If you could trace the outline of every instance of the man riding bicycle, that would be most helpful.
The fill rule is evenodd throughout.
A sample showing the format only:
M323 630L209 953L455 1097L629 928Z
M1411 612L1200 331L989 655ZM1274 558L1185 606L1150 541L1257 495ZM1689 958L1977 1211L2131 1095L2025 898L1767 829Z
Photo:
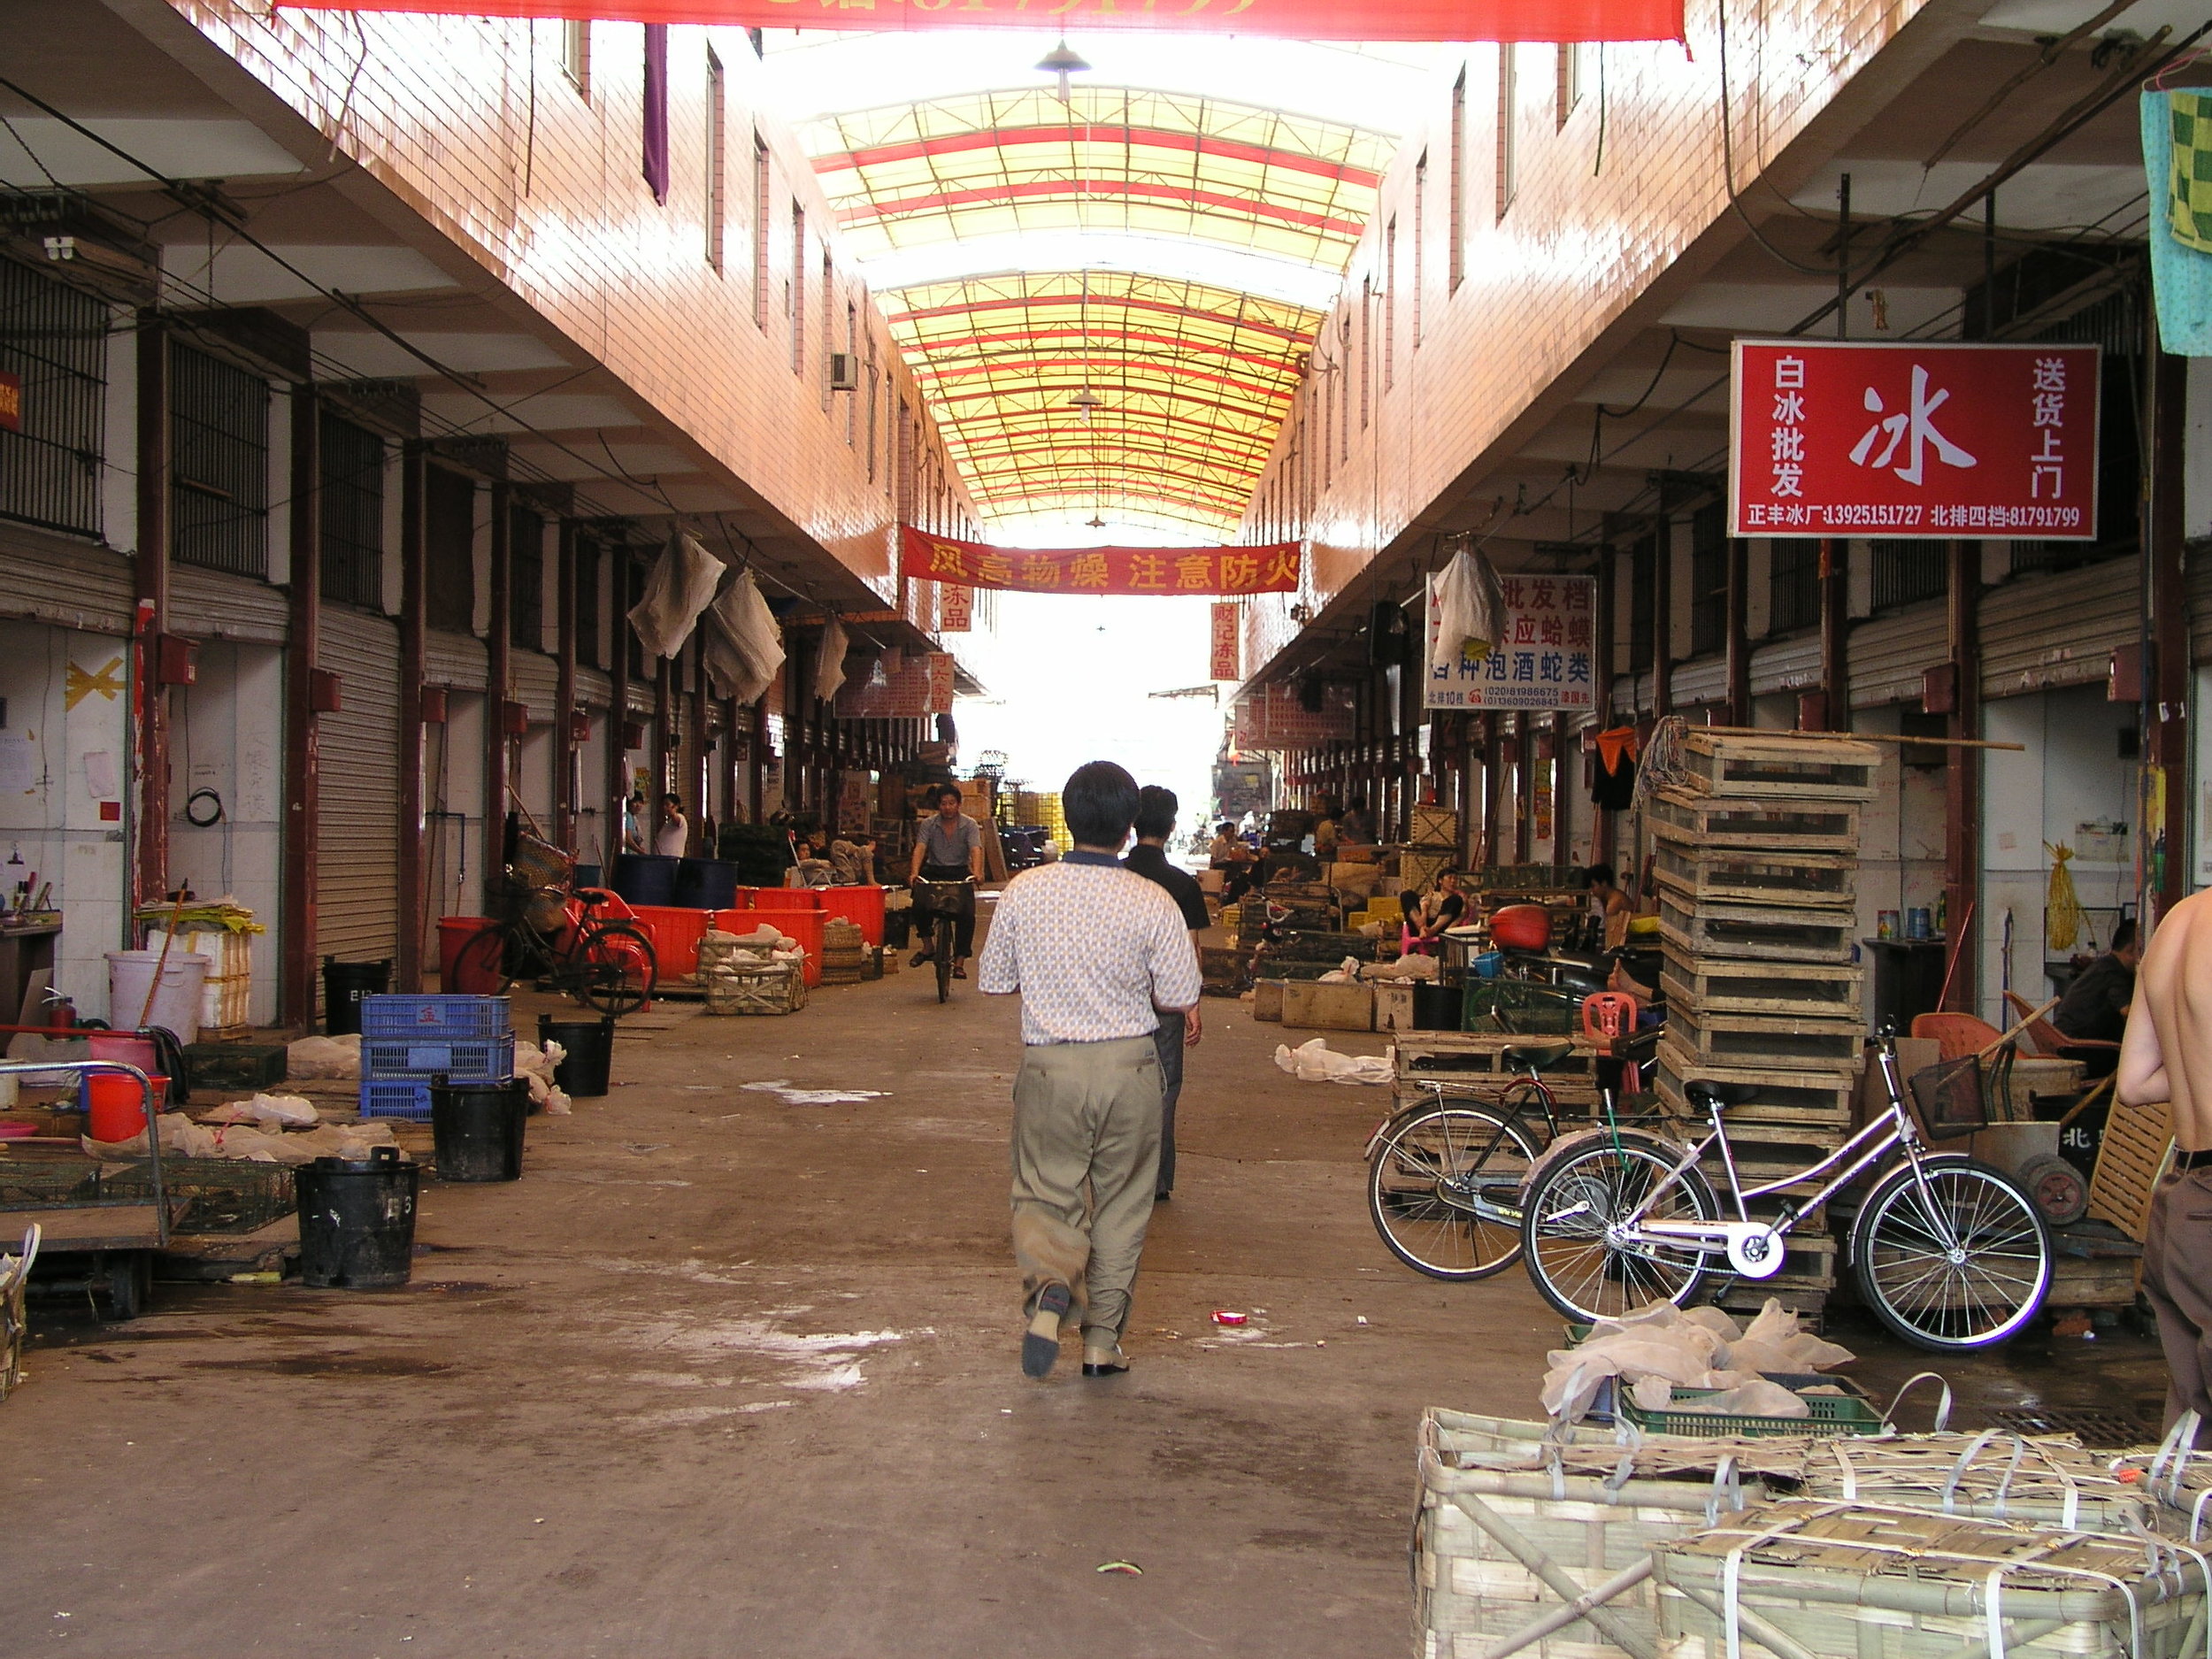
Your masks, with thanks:
M983 828L961 812L963 795L957 786L947 783L937 786L929 797L935 811L920 824L910 870L910 885L921 880L981 882L984 873ZM972 953L974 923L972 892L956 915L956 927L952 976L965 979L964 964ZM933 954L926 933L924 946L913 955L910 966L920 967Z

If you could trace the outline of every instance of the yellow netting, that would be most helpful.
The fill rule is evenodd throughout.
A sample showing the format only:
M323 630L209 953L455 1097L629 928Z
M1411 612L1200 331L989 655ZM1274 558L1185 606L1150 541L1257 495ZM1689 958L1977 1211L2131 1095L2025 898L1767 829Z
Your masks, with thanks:
M2069 845L2044 843L2053 860L2047 895L2046 932L2048 947L2061 954L2071 952L2086 927L2086 915L2079 902L2069 864L2075 852Z

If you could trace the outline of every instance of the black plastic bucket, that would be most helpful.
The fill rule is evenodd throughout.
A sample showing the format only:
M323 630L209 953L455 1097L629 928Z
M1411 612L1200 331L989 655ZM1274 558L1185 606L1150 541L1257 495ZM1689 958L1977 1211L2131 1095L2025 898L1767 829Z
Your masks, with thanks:
M442 1182L500 1182L518 1179L521 1173L529 1089L524 1080L452 1083L442 1075L433 1081L431 1094L436 1173Z
M360 1003L362 997L388 994L392 964L389 959L371 963L344 963L326 956L323 969L326 1031L330 1035L359 1034L362 1029Z
M602 865L595 863L588 864L580 862L573 867L573 885L579 888L596 888L604 887Z
M1459 985L1434 985L1417 983L1412 987L1414 1029L1434 1031L1451 1031L1460 1029L1464 993Z
M610 882L611 889L630 904L672 908L677 902L675 887L680 858L634 854L622 854L615 859Z
M910 942L911 911L905 910L887 911L884 927L884 943L887 949L904 949Z
M675 880L676 902L679 907L713 910L732 909L736 903L737 868L734 864L713 859L685 857L680 861Z
M411 1272L421 1166L402 1158L396 1147L377 1147L364 1162L322 1156L296 1171L302 1279L308 1286L358 1289L388 1288L407 1284Z
M551 1041L559 1043L566 1052L554 1071L557 1085L572 1097L598 1097L609 1094L611 1064L617 1021L611 1016L594 1019L560 1018L543 1013L539 1021L540 1045Z

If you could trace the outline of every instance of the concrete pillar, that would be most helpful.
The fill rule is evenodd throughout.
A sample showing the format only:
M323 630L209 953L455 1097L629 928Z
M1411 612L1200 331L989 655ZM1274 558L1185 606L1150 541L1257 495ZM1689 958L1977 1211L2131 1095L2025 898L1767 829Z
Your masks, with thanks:
M557 682L555 726L554 840L564 849L576 845L579 782L579 744L575 729L577 659L577 581L576 527L574 518L565 514L558 520L557 536Z
M1849 603L1848 581L1848 540L1832 537L1822 541L1819 567L1822 715L1819 730L1848 731L1852 726L1848 653Z
M134 619L132 656L137 781L131 895L134 905L159 899L166 890L169 803L169 750L166 697L157 683L158 641L166 626L173 517L170 500L169 336L157 313L146 311L138 319L136 456L137 545L134 565L137 613Z
M2144 692L2145 759L2162 784L2163 823L2148 816L2155 803L2145 803L2145 832L2160 839L2150 843L2147 919L2153 922L2189 891L2189 758L2187 724L2191 675L2188 604L2184 576L2187 359L2157 350L2154 321L2150 368L2147 493L2142 513L2149 649Z
M1980 751L1955 749L1946 773L1946 901L1951 957L1955 964L1946 1009L1970 1012L1978 1008L1975 938L1982 930L1982 918L1974 913L1978 887ZM1973 540L1948 543L1948 655L1955 679L1954 708L1947 721L1947 736L1970 740L1980 735L1979 656L1978 618L1981 579L1981 543Z
M503 480L489 485L490 530L488 566L489 614L487 639L485 818L486 850L483 865L488 874L495 874L503 860L503 828L513 776L514 742L507 729L507 706L511 695L512 601L511 487Z
M398 621L400 666L398 743L399 747L398 926L395 967L396 990L414 993L421 988L424 968L422 935L426 902L426 736L422 693L426 647L426 552L424 532L425 449L420 442L408 442L402 450L400 545L402 601Z
M312 686L319 664L320 595L319 406L312 386L295 386L291 398L288 625L284 668L285 728L279 1020L288 1026L311 1025L316 1010L317 879L319 796L317 717L313 710Z

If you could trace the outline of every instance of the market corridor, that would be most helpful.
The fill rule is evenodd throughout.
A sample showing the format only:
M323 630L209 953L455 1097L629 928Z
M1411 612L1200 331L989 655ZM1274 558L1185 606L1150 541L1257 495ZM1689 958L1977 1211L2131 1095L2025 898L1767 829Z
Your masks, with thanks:
M1085 1383L1071 1358L1041 1387L1018 1376L1006 1232L1006 1091L1017 1040L1014 1002L961 994L942 1010L924 974L818 995L801 1045L788 1022L681 1018L665 1033L623 1030L611 1095L531 1123L525 1179L492 1187L426 1185L413 1284L388 1295L273 1287L163 1287L150 1315L127 1327L43 1316L27 1363L35 1382L9 1402L0 1499L24 1593L0 1598L0 1652L637 1655L1401 1654L1412 1427L1426 1402L1529 1409L1556 1325L1521 1280L1471 1294L1415 1279L1384 1258L1363 1210L1361 1147L1383 1093L1295 1083L1267 1061L1279 1031L1214 1001L1184 1101L1184 1174L1151 1233L1127 1379ZM800 1107L742 1082L887 1091L861 1103ZM1209 1322L1215 1308L1252 1314L1234 1333Z

